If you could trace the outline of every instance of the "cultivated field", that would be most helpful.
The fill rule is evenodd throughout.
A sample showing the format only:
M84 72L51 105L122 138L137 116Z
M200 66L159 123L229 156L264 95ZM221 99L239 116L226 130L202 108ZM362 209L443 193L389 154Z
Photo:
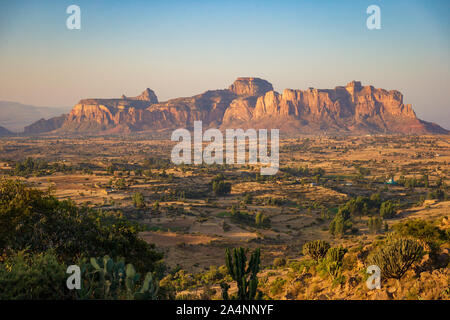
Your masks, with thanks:
M428 269L414 276L434 279L439 289L413 287L414 275L407 275L407 284L402 286L388 280L385 291L373 292L365 288L361 273L364 263L357 268L357 255L383 239L396 224L415 219L435 221L443 231L449 228L450 202L447 197L450 173L450 138L446 136L419 136L303 137L281 140L280 145L280 170L276 176L261 176L258 166L174 165L170 162L170 152L174 143L163 139L151 139L144 136L128 137L93 137L71 138L50 136L38 138L4 138L0 140L0 172L2 176L18 178L42 190L50 190L60 200L72 199L75 203L108 212L119 212L129 219L145 226L140 236L163 253L167 272L182 270L188 274L200 273L225 264L225 249L234 247L261 248L262 286L264 293L271 297L284 299L399 298L448 298L449 275L447 265L435 272ZM306 259L301 250L304 243L317 239L326 240L332 245L341 245L348 249L347 258L356 260L354 266L345 271L346 280L334 288L331 281L317 271L295 270L295 265ZM340 234L330 232L330 226L340 207L357 196L369 198L377 193L381 202L390 201L395 207L395 214L383 218L377 229L369 228L369 220L379 216L379 209L370 207L359 210L351 219L351 225ZM212 283L206 288L197 284L180 288L177 294L189 297L211 291L211 296L219 296L219 285ZM214 180L230 186L230 190L214 189ZM448 254L448 242L441 245L440 254ZM274 266L274 260L281 261L279 266ZM394 182L387 183L392 177Z

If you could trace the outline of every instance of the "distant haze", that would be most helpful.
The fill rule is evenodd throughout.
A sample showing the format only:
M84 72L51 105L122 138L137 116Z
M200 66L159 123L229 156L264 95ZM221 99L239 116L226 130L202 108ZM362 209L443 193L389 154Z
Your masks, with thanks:
M154 90L160 101L181 96L189 96L202 92L206 88L227 88L238 76L253 76L270 80L277 92L284 89L329 88L356 80L366 85L401 91L421 119L435 122L450 129L450 96L448 90L450 79L450 1L430 1L410 0L272 1L257 0L249 1L154 1L80 0L75 3L81 7L81 30L67 30L66 25L66 9L73 1L2 1L0 16L0 100L20 102L31 105L56 106L72 106L82 98L135 96L148 87ZM382 29L371 31L366 28L366 8L374 3L381 7ZM13 116L4 112L0 116L0 127L5 120L5 116Z
M39 107L21 104L20 103L5 101L0 101L0 126L1 126L13 132L22 132L25 126L29 125L40 119L44 118L46 119L66 113L70 111L71 107Z

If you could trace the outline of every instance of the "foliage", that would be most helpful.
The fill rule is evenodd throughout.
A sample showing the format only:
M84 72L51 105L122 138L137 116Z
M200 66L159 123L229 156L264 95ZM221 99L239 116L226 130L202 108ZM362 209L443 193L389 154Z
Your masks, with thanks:
M258 212L255 216L255 222L256 226L261 227L269 227L270 225L270 218L265 215L261 212Z
M351 211L350 210L347 206L343 206L339 208L339 209L333 220L331 222L329 226L329 230L332 235L343 235L347 230L351 228L353 224L350 220Z
M410 236L420 240L428 241L435 241L441 244L450 241L450 233L445 231L441 229L437 226L435 221L429 221L417 219L414 219L393 225L393 231L402 236L406 237Z
M368 222L369 232L375 234L381 230L383 225L383 220L379 217L369 217Z
M444 230L440 229L437 225L437 221L429 221L417 219L412 219L414 220L409 220L402 223L395 224L393 227L393 231L399 236L404 237L411 237L420 240L423 245L425 245L424 249L430 253L432 258L435 258L437 253L439 252L439 246L445 243L450 243L450 230Z
M46 161L42 159L36 159L29 157L22 161L16 162L14 171L14 175L19 176L26 176L32 174L38 176L42 176L49 175L54 172L74 172L75 168L68 166L64 163L62 164L56 163L50 164Z
M334 247L336 248L332 248L328 251L326 256L327 270L330 276L334 279L338 278L341 274L343 259L344 256L347 250L341 247Z
M449 197L448 196L442 188L438 188L440 189L437 189L428 193L427 195L427 199L432 200L432 199L441 200L445 200Z
M215 195L223 195L227 194L231 192L231 184L226 182L225 183L225 178L223 174L218 175L212 179L211 183L212 187L212 191L213 191Z
M280 258L275 258L273 262L273 266L276 267L282 267L286 265L286 259L282 257Z
M139 282L140 274L136 272L134 266L130 264L125 265L123 258L115 263L109 256L105 256L103 259L91 258L89 262L82 265L82 286L81 290L77 292L79 298L84 299L107 299L152 300L157 299L158 287L158 283L149 271L143 280Z
M237 285L238 291L236 298L239 300L254 300L257 293L258 279L257 275L260 269L260 250L259 248L252 252L248 264L246 254L248 250L242 248L234 248L232 253L228 248L226 251L226 265L228 272ZM228 296L228 293L223 292L223 297Z
M385 219L394 217L396 213L396 208L393 202L389 200L384 202L383 202L380 207L380 214L381 218Z
M54 252L50 251L39 253L30 253L23 250L8 257L4 262L0 263L0 300L6 300L27 299L25 300L37 299L41 300L46 299L52 300L71 299L71 293L66 287L66 281L67 277L65 265L59 262Z
M287 281L284 279L280 277L278 277L271 283L270 284L270 293L275 296L276 295L278 295L282 293L284 286L285 286Z
M303 254L309 256L316 261L318 261L323 258L324 258L326 254L330 247L330 245L328 242L321 240L317 240L309 242L308 242L303 245Z
M154 251L154 247L137 237L141 227L114 213L106 213L76 206L72 201L59 201L50 194L26 186L23 182L3 179L0 183L0 250L17 251L29 248L30 252L42 252L53 248L55 253L62 261L73 261L82 256L102 256L108 254L114 257L123 257L132 263L140 270L151 271L156 261L161 259L162 255Z
M388 240L386 244L380 247L373 252L371 254L368 259L369 264L378 266L381 270L383 277L388 278L400 279L415 262L419 261L422 256L423 250L422 246L415 240L402 238L396 239Z
M137 208L145 208L145 202L143 194L140 192L138 192L132 195L134 196L132 197L133 201L133 205Z

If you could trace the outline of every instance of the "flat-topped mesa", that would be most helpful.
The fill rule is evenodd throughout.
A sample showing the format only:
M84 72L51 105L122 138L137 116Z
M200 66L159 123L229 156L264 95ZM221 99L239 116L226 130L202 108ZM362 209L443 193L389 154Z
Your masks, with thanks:
M148 88L139 95L135 97L128 97L122 94L121 98L93 98L83 99L79 101L77 105L102 105L110 107L129 106L137 108L145 108L153 104L158 103L158 99L154 91Z
M403 103L403 95L398 91L375 88L369 85L363 86L360 81L352 81L343 86L338 86L333 89L318 89L312 88L304 90L286 89L281 93L276 92L268 81L253 77L243 77L238 79L226 90L210 90L198 95L173 99L159 103L154 92L148 89L136 97L123 96L116 99L85 99L80 101L66 117L41 121L27 131L42 132L56 128L61 132L87 132L110 133L163 130L178 128L192 128L194 121L202 121L204 127L233 128L277 128L284 132L316 133L325 131L331 133L403 133L410 134L437 133L448 134L449 132L437 125L428 123L417 118L411 106Z
M229 90L240 96L259 96L264 95L266 92L274 90L272 84L265 80L259 78L247 77L241 77L236 79L232 85L230 85Z

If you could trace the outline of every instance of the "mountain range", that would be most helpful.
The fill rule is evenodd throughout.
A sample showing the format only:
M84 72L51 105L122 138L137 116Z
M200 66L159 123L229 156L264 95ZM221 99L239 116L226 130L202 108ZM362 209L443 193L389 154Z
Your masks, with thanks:
M115 99L81 99L68 114L40 121L25 127L25 134L35 134L47 132L59 133L120 134L136 132L151 132L179 128L192 128L194 121L201 120L204 127L231 128L278 128L281 132L314 134L318 133L341 134L393 133L412 134L446 134L450 132L436 124L418 119L410 104L403 104L403 96L399 91L374 88L372 85L364 86L358 81L353 81L344 86L338 86L333 89L322 89L310 88L306 90L286 89L281 93L274 91L272 84L260 78L244 77L238 79L226 89L210 90L195 96L172 99L160 103L154 91L147 88L141 95L134 97L121 96Z
M64 114L70 111L71 107L41 107L14 102L6 101L0 101L0 125L9 130L17 133L23 131L24 127L33 123L40 119L46 119Z
M13 134L12 132L1 126L0 127L0 137L3 136L9 136Z

